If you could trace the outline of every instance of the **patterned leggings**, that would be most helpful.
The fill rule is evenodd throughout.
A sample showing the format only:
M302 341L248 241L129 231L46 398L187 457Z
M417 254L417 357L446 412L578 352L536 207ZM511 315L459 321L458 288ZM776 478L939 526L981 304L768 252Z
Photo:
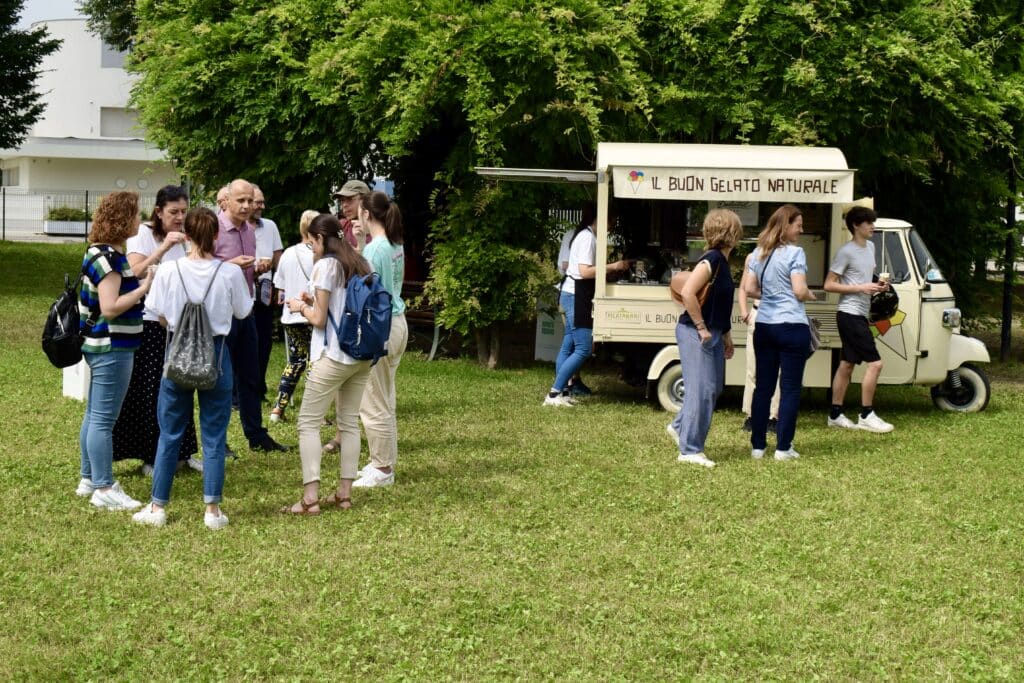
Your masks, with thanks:
M312 327L307 324L291 324L284 326L287 351L287 364L281 375L276 406L282 413L289 404L298 382L308 363Z

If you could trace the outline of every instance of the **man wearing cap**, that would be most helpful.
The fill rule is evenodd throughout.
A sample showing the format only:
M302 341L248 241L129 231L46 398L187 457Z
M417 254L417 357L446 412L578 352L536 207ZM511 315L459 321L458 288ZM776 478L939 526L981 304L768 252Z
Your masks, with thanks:
M371 241L371 237L365 234L362 227L358 221L358 214L359 206L363 196L370 193L369 187L363 182L359 180L348 180L333 196L339 199L341 210L340 218L342 225L342 230L346 239L357 251L361 252L364 245Z
M254 204L252 215L256 241L256 271L254 313L258 343L258 354L260 369L261 400L265 397L267 388L265 379L273 342L273 322L275 313L278 309L273 298L272 275L284 250L278 227L274 221L262 216L265 206L265 197L258 185L253 184L254 196Z
M251 449L265 451L285 451L288 449L272 439L262 423L258 350L258 340L254 316L251 312L245 319L234 318L226 342L233 366L235 387L238 396L241 425ZM249 222L254 206L254 189L248 181L237 179L229 184L223 212L218 216L219 228L214 254L217 259L235 264L242 268L251 296L254 292L256 256L256 240L254 226Z

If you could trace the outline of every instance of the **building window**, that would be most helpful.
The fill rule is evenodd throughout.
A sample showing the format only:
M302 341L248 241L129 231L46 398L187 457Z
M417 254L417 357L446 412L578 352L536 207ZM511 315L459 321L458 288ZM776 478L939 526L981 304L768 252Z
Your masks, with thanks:
M15 166L16 167L2 169L2 186L19 186L19 167Z
M130 138L142 138L141 126L138 121L137 111L133 109L106 107L100 107L100 137Z
M103 41L101 44L101 68L123 68L127 54L127 51L118 50Z

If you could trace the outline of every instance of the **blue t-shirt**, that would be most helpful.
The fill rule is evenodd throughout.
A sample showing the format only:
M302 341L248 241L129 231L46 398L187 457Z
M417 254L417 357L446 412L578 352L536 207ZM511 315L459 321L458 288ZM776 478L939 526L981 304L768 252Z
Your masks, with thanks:
M762 296L758 307L757 324L770 324L791 323L808 324L808 320L803 302L799 301L793 291L791 277L792 273L801 273L806 276L807 268L806 255L802 248L794 245L783 245L775 249L768 258L766 271L762 279L762 273L765 269L765 261L761 259L761 248L756 248L749 263L748 270L756 276L761 288Z
M713 249L705 253L698 262L707 261L711 269L712 282L709 293L701 312L705 324L708 329L715 330L725 333L731 331L731 318L735 286L727 260L719 250ZM692 324L691 316L684 310L678 322Z
M107 245L93 245L85 252L83 266L96 254L103 254L94 260L84 273L79 298L80 327L84 338L82 349L84 353L101 353L113 351L134 351L140 346L143 327L143 305L141 301L114 319L109 320L100 313L98 287L101 280L112 272L122 276L118 296L134 291L139 285L126 256ZM86 322L91 319L96 323L90 329Z
M364 257L370 264L374 272L379 274L383 286L392 296L392 316L404 313L406 306L401 298L401 294L404 277L404 250L403 245L395 245L385 238L375 240L365 245L362 252Z

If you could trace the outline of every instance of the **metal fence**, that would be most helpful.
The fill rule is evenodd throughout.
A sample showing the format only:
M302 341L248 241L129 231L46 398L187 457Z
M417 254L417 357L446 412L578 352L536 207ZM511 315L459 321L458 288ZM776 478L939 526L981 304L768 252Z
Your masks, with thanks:
M77 238L85 240L93 213L101 200L108 192L81 190L54 190L30 192L18 187L2 187L0 191L0 239L28 241L50 237ZM59 209L70 209L79 213L86 220L57 221L50 218L58 216L54 212ZM155 204L155 193L140 193L140 207L145 214Z

